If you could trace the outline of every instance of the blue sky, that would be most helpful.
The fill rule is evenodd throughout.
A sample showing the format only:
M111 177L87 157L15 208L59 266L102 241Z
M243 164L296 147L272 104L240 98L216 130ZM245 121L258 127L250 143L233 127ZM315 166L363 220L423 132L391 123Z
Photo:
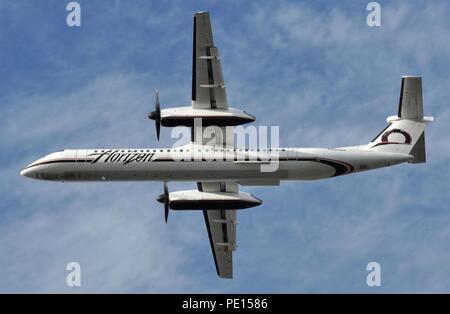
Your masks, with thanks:
M450 4L446 1L382 1L382 28L369 28L366 24L366 1L348 1L344 3L285 1L80 1L82 12L82 28L66 27L66 1L19 1L0 2L0 132L1 136L0 269L0 292L320 292L450 292L450 210L449 206L450 112L448 101L450 40ZM197 212L171 213L168 226L164 224L162 207L153 199L163 188L159 183L87 183L67 184L29 180L18 175L23 166L48 153L64 148L171 146L170 129L163 129L160 144L156 141L154 126L145 116L153 106L154 90L159 89L163 108L190 104L192 36L192 13L202 10L210 10L216 44L220 49L229 103L258 117L255 125L280 125L281 146L305 147L365 144L385 126L385 118L397 112L401 75L423 75L425 113L437 119L427 130L427 164L407 165L321 181L284 183L278 188L243 188L265 201L262 206L239 212L238 248L234 255L235 279L221 281L216 275L202 215ZM67 262L78 261L82 268L82 287L69 289L65 283ZM382 287L370 288L366 285L366 264L372 261L380 262L382 270ZM171 190L194 186L186 184L171 184Z

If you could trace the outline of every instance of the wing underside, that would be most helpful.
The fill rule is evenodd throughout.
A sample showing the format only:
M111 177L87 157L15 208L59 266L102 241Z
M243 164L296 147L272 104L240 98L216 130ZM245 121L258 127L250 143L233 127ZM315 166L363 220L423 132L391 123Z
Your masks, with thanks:
M214 46L212 31L209 14L208 12L199 12L194 15L193 42L193 58L192 81L192 107L202 109L220 109L227 110L228 106L221 66L220 58L218 48Z
M205 209L203 212L212 252L217 273L221 278L232 278L233 274L232 253L236 247L236 228L237 220L236 210L231 209L227 210L211 210ZM198 187L199 191L212 192L235 192L238 188L238 184L234 183L216 182L198 182Z
M208 12L199 12L194 15L193 46L192 91L192 107L200 109L229 110L218 48L214 46L210 17ZM210 210L206 208L203 211L206 226L217 273L221 278L232 278L233 274L232 258L236 245L236 230L237 218L236 211L231 208L226 210ZM192 127L192 142L197 145L228 146L234 146L234 138L233 127L216 127L214 133L214 141L203 136L204 127ZM238 184L234 182L197 182L198 190L208 192L238 192L239 188Z

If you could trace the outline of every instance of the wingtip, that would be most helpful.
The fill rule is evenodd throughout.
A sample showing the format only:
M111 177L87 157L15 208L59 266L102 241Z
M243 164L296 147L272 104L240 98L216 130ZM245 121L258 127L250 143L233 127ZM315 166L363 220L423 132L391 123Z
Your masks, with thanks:
M194 15L195 16L203 14L209 14L209 11L197 11L199 12L195 12Z

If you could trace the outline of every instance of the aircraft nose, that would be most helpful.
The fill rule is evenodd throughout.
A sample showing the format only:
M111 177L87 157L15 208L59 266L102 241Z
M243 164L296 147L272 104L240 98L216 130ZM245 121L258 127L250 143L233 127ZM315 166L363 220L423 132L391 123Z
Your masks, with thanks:
M20 171L20 175L23 176L30 178L36 178L36 175L34 170L29 168L24 168L24 169Z
M26 169L26 168L22 170L21 169L20 174L21 176L25 176L28 177L29 175L29 169Z

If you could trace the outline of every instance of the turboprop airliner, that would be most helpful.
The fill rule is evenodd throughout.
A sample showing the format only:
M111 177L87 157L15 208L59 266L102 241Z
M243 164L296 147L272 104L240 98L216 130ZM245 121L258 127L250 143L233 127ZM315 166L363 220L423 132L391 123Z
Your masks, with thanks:
M127 180L160 181L164 183L163 193L156 200L164 204L164 214L166 222L170 210L202 210L217 272L221 278L233 278L232 253L236 248L237 210L258 206L263 202L251 194L240 191L240 186L278 186L282 180L316 180L351 174L407 162L412 164L426 162L424 126L434 118L423 116L422 77L414 76L402 76L398 115L387 117L387 127L368 143L363 145L335 148L288 148L240 149L235 147L234 136L228 136L234 127L254 121L255 117L242 110L229 107L227 99L218 48L214 45L209 12L194 13L193 31L192 106L161 109L158 93L156 97L155 109L147 116L155 122L158 141L161 127L185 126L191 129L191 141L188 145L172 148L68 149L52 153L28 165L21 171L21 175L36 179L58 181L98 181L103 182ZM168 192L168 182L187 181L197 182L197 190ZM214 137L206 138L204 131L212 127L215 132ZM271 170L262 168L275 165ZM201 127L195 122L201 120Z

